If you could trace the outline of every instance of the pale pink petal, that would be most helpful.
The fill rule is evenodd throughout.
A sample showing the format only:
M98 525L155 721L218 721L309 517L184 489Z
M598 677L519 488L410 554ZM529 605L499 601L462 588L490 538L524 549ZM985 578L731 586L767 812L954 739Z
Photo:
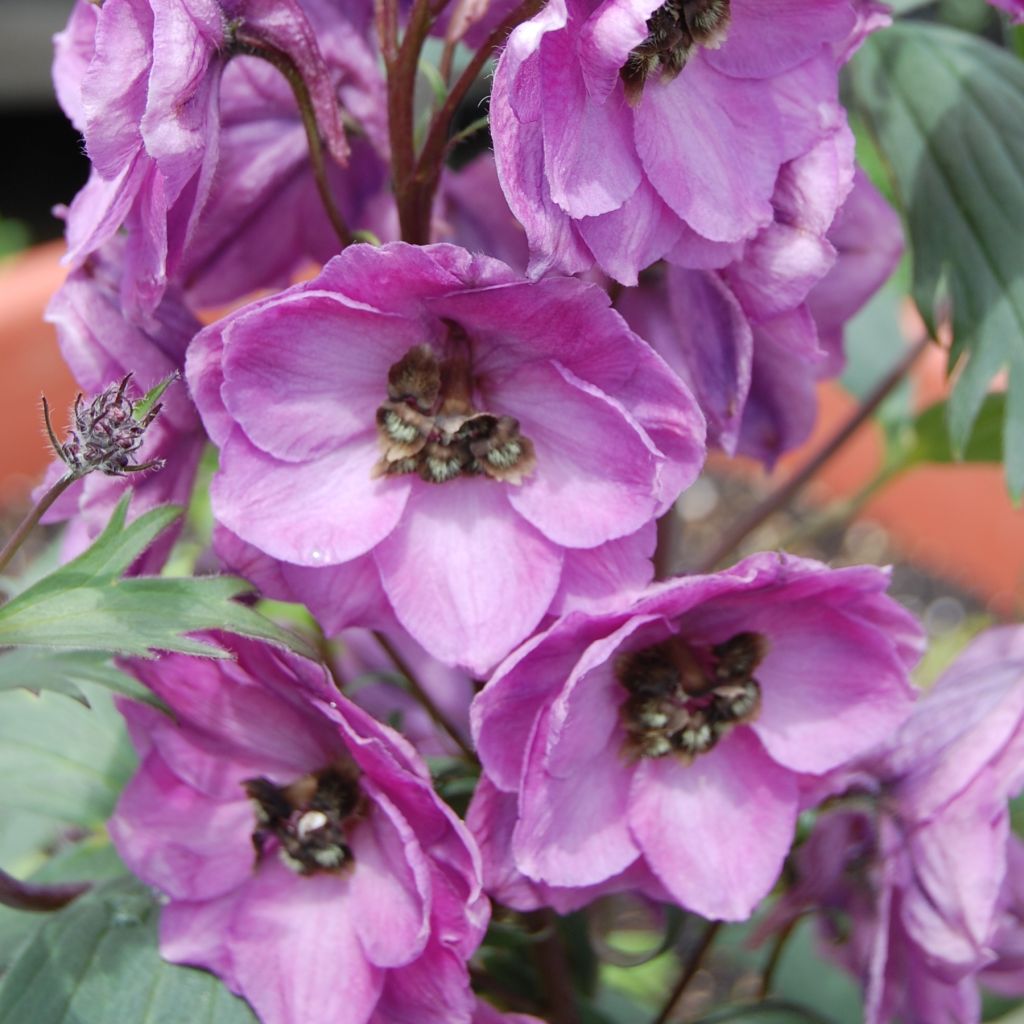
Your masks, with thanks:
M447 664L460 664L477 673L485 673L540 622L557 589L562 565L562 553L509 507L506 486L493 481L475 478L434 485L415 480L409 509L397 528L374 551L384 588L401 623L427 651Z
M751 731L738 729L687 767L673 757L643 760L635 772L630 799L630 829L655 875L684 907L707 918L745 921L774 885L792 843L797 815L795 776L773 763Z
M636 147L651 183L671 209L699 234L713 241L730 242L749 237L772 220L771 197L782 156L777 115L771 93L761 82L750 79L732 79L718 73L700 59L694 59L676 80L646 89L635 114ZM748 145L750 138L757 138L757 146Z
M221 452L220 469L210 488L215 517L228 529L273 557L300 565L319 566L346 562L368 552L393 530L401 517L409 494L410 481L403 478L374 479L372 472L381 455L375 429L370 429L327 455L309 462L284 463L256 449L236 427Z
M726 42L720 49L706 51L705 58L719 70L738 77L767 78L797 65L827 43L838 43L845 39L855 27L856 17L848 0L816 0L812 3L802 0L731 0L731 21Z
M498 393L519 420L524 434L534 442L538 467L520 486L507 490L511 506L551 541L569 547L590 548L638 530L654 517L658 507L654 484L663 458L643 429L619 403L559 365L525 367L500 385Z
M425 340L422 322L356 306L337 294L309 291L282 297L272 306L237 315L224 330L224 348L222 397L226 408L254 445L284 461L305 461L331 452L375 426L375 411L387 397L387 370L410 349Z

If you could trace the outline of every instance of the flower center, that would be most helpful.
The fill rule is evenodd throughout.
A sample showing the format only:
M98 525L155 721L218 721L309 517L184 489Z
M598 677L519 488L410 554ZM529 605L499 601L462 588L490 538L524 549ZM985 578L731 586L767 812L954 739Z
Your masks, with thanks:
M760 708L761 686L752 676L767 651L767 642L760 633L743 632L706 649L694 651L677 636L646 649L621 655L613 666L617 678L630 695L620 710L627 737L627 750L641 757L661 757L673 753L689 763L698 755L709 751L734 727L754 720Z
M442 362L429 345L417 345L390 367L388 375L388 400L377 409L376 422L383 455L374 468L374 476L415 473L427 482L440 484L465 476L483 476L517 485L534 470L536 461L532 442L521 434L518 419L478 409L474 405L474 385L467 338L457 325L449 324L452 351Z
M664 81L671 81L682 71L692 52L698 46L716 50L725 42L730 20L730 0L668 0L647 19L648 36L632 50L620 71L628 101L632 106L638 102L648 77L657 72Z
M245 780L242 784L254 807L256 823L252 838L257 864L262 861L269 844L276 842L279 856L284 864L299 874L308 876L320 872L338 872L354 862L353 854L347 842L347 835L363 809L356 768L346 761L340 760L323 769L303 776L282 788L262 777Z

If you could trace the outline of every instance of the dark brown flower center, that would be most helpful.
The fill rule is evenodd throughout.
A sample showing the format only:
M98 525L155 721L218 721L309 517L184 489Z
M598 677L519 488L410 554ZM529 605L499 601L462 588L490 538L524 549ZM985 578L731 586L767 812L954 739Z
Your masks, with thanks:
M482 475L516 485L532 472L536 461L532 442L521 434L518 420L509 415L499 415L475 408L471 359L463 332L455 325L450 325L452 351L441 361L429 345L417 345L388 370L388 400L377 409L376 422L383 453L373 472L378 476L417 473L424 481L441 484L464 476Z
M674 754L689 762L698 755L709 751L734 727L754 720L760 708L761 686L753 676L768 647L763 635L744 631L703 650L690 649L678 636L642 650L620 655L614 666L616 677L630 695L620 709L629 753L642 757L659 757Z
M282 788L262 777L245 780L243 786L254 807L256 823L252 838L257 863L261 862L269 846L276 843L281 861L300 875L341 871L353 863L354 858L347 841L348 834L362 810L362 799L358 782L358 770L348 762L340 760L323 769L303 776Z
M718 48L725 41L730 21L730 0L668 0L647 19L648 35L630 54L620 71L624 84L627 98L631 105L638 102L647 79L656 73L665 81L670 81L682 71L692 52L698 46L713 49Z

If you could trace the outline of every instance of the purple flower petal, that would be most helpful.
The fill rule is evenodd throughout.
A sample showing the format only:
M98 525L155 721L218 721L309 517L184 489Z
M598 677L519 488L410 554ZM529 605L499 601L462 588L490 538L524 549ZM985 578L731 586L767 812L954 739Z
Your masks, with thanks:
M750 731L740 729L686 767L671 757L642 761L634 776L630 800L630 829L654 873L683 906L705 917L726 920L746 920L775 883L793 838L797 812L795 778L773 762Z
M414 481L415 516L406 516L374 552L386 593L400 622L428 651L449 664L460 664L475 672L485 673L518 639L528 634L539 622L557 590L562 564L561 551L509 508L505 491L487 480L473 479L440 486Z

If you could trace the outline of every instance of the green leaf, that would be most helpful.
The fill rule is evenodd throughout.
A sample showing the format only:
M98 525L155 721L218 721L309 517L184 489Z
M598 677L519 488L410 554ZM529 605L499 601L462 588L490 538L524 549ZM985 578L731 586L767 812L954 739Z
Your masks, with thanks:
M106 529L87 551L28 588L0 608L0 646L20 646L147 656L154 651L176 651L216 657L230 656L211 642L182 634L215 629L264 639L316 660L317 654L304 641L232 598L252 589L246 581L231 577L170 578L162 577L119 577L169 524L179 517L181 510L168 506L151 510L126 527L127 494L116 508Z
M0 654L0 691L21 688L37 693L44 690L61 693L87 704L87 698L77 684L82 682L91 683L136 699L159 705L155 697L132 677L114 667L108 655L94 652L59 652L27 647L11 649Z
M96 834L59 849L42 867L28 876L29 881L40 884L62 884L80 882L99 882L125 876L127 872L107 836ZM16 910L0 905L0 975L6 970L26 943L48 919L48 914Z
M153 407L161 398L169 386L180 378L180 372L174 371L162 380L147 392L138 400L133 402L133 418L137 421L143 420Z
M23 949L0 985L0 1024L113 1024L170 1024L215 1021L219 1024L255 1024L256 1018L245 1002L233 996L212 974L163 962L158 954L156 936L157 906L147 889L134 879L119 879L97 887L48 919Z
M1010 371L1002 425L1008 486L1016 497L1024 490L1024 148L1024 64L992 43L956 30L917 22L899 23L869 39L849 66L853 103L888 163L908 224L913 254L913 296L933 332L948 299L955 333L950 365L964 365L948 405L948 421L954 451L963 452L993 377L1004 368Z
M993 394L986 397L962 454L958 456L953 450L946 424L947 415L946 402L935 403L919 414L913 424L914 440L909 456L908 464L925 463L949 463L959 461L995 463L1002 461L1003 449L1002 425L1005 418L1005 394Z
M22 810L84 829L99 829L111 813L123 786L134 770L135 760L121 716L115 709L109 693L83 684L90 708L59 694L43 693L37 696L19 689L0 693L0 776L4 783L0 790L0 815L10 810Z

